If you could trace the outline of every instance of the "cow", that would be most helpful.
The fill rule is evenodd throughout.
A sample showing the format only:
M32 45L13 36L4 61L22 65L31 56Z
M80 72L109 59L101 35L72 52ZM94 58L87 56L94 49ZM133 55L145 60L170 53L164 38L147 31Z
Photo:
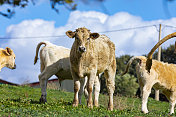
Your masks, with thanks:
M162 62L156 60L152 60L152 55L157 48L163 43L169 39L176 37L176 33L171 33L173 34L168 35L161 40L153 47L149 53L147 58L143 56L136 56L131 58L127 64L127 66L125 72L121 75L123 75L128 72L130 65L135 59L138 60L138 65L137 63L136 70L138 79L142 95L142 112L144 113L148 113L147 104L148 98L151 92L151 90L152 86L155 90L161 90L161 94L162 93L166 96L170 103L170 114L174 113L174 108L176 101L176 65L174 64L170 64Z
M40 69L41 73L38 77L40 82L41 92L42 92L40 100L41 103L45 103L47 101L46 98L47 92L46 94L47 83L48 79L52 76L54 75L58 77L60 82L64 80L73 80L70 69L70 49L60 46L55 45L47 41L43 41L38 44L36 48L36 53L34 61L34 66L37 62L38 58L38 53L41 45L43 45L45 46L41 48L40 53ZM87 90L85 86L87 81L87 78L81 80L82 87L79 93L79 101L81 104L81 97L84 90L85 97L87 98L88 96ZM100 85L97 77L97 79L95 82L95 89L99 90L98 91L97 94L99 97L99 93Z
M15 55L12 49L8 47L5 48L7 49L0 48L0 72L3 67L7 67L11 69L16 69L15 59Z
M71 49L70 55L71 71L74 82L74 92L73 107L77 107L78 105L78 93L80 89L81 83L80 85L80 80L82 80L86 75L88 78L87 87L88 93L88 97L87 106L90 108L94 107L93 106L92 97L92 93L94 81L99 74L103 72L106 78L106 82L109 95L109 103L108 108L109 110L113 110L113 95L115 87L115 80L116 68L115 49L115 45L110 40L107 36L98 34L99 33L92 33L86 28L84 27L76 29L74 32L70 30L66 32L66 35L70 38L75 38L74 42ZM96 101L95 99L94 104L96 106L98 106Z
M166 41L174 37L176 37L176 32L175 32L166 36L161 40L152 48L147 57L146 63L145 63L146 68L144 68L148 71L148 75L153 76L153 78L152 79L150 76L151 81L153 79L154 79L154 80L151 82L152 84L156 82L159 86L159 87L162 91L165 96L166 96L170 103L170 114L174 113L174 109L176 101L176 65L174 64L170 64L161 62L157 62L159 63L156 67L154 60L152 60L152 56L156 49L162 44ZM148 90L145 97L144 98L144 112L147 113L147 100L148 96L147 96L149 89L150 91L151 84L150 87L146 85L146 88L148 88ZM155 74L154 73L154 69L156 69L157 70ZM155 79L154 78L156 78L156 75L158 79Z

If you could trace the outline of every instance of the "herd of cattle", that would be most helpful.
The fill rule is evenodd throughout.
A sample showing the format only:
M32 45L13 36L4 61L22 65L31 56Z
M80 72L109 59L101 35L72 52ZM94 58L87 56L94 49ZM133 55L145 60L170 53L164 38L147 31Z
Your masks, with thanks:
M56 75L60 81L67 79L73 79L74 83L74 93L73 106L76 107L81 101L81 97L83 92L87 100L87 106L91 108L93 107L93 101L96 108L98 105L98 101L100 89L99 74L104 73L106 79L106 83L109 96L109 100L108 109L112 111L113 109L113 95L115 88L116 61L115 54L115 45L110 40L107 36L96 33L92 33L84 27L83 28L79 28L74 31L67 31L66 34L69 38L75 38L74 42L72 46L71 50L67 48L60 46L55 45L47 41L41 42L37 45L35 58L34 60L34 64L37 62L39 49L40 49L40 68L41 74L38 76L39 78L41 90L41 95L40 102L43 103L47 102L46 98L47 92L46 94L47 82L51 76ZM142 100L142 112L148 113L147 104L148 98L152 88L159 90L166 96L170 103L170 114L174 113L174 107L176 103L176 65L162 62L156 60L152 60L152 56L155 50L163 43L169 39L176 37L176 33L172 33L164 38L155 45L149 53L147 58L143 56L135 56L131 58L127 64L126 70L122 75L126 74L131 64L135 60L137 60L136 70L141 92ZM0 71L3 67L7 67L11 69L16 69L15 59L15 55L11 48L7 48L5 49L0 48ZM92 99L92 94L94 88L94 101ZM45 45L41 49L40 48L41 45Z

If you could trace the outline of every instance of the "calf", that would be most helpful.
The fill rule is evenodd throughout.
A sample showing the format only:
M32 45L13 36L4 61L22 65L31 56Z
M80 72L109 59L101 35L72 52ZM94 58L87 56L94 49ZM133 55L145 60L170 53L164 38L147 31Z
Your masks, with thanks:
M0 72L3 67L7 67L11 69L15 69L16 68L15 59L15 55L12 49L11 49L7 47L5 48L7 49L0 48Z
M43 44L45 45L40 51L40 68L41 74L37 77L39 77L40 85L42 94L40 100L41 103L45 103L47 101L46 98L46 92L47 82L50 77L54 75L56 75L59 79L60 83L63 80L72 80L72 78L70 70L70 57L69 59L70 53L70 49L60 46L55 45L49 42L45 41L46 42L41 42L37 45L35 59L34 58L34 63L35 65L38 59L38 53L41 45ZM87 80L87 78L83 79L81 81L82 86L81 89L79 93L79 101L81 104L81 98L83 91L83 89L86 97L87 99L87 91L85 87ZM100 86L99 84L98 77L95 85L97 90L99 90ZM99 91L98 92L97 96L98 94L99 96Z
M127 65L126 70L122 75L123 75L128 72L130 65L135 59L138 60L138 64L136 66L136 71L140 88L141 92L142 100L142 112L147 113L148 113L147 104L148 98L151 92L152 87L156 90L160 90L167 98L169 101L171 105L170 112L170 114L174 113L174 106L176 102L176 65L174 64L170 64L161 62L156 60L152 60L152 64L153 63L151 68L150 73L146 70L146 64L147 58L143 56L135 56L130 59Z
M155 79L152 83L157 81L157 83L165 96L166 96L170 103L170 114L174 113L174 108L176 101L176 66L175 64L171 64L159 62L155 66L155 63L153 59L152 61L152 56L155 51L161 44L170 39L174 37L176 37L176 32L175 32L168 35L158 42L151 50L148 55L147 60L145 64L146 64L146 70L147 70L149 75L151 76L154 75L153 70L154 69L158 70L156 71L157 79ZM144 111L147 112L147 105L145 102L144 107Z
M78 106L78 93L80 89L80 80L82 80L86 75L88 78L87 88L88 90L88 101L87 105L92 108L93 107L92 102L92 93L94 81L99 74L103 72L104 72L106 79L109 96L109 105L108 109L113 111L113 95L115 87L115 83L114 78L115 80L116 67L115 50L115 46L106 35L100 35L97 33L91 33L90 30L89 30L84 27L82 28L75 29L77 30L73 32L72 31L68 31L67 30L66 35L71 38L75 38L75 40L72 46L70 54L71 70L72 75L74 82L74 93L73 106ZM94 102L95 106L98 106L96 100Z

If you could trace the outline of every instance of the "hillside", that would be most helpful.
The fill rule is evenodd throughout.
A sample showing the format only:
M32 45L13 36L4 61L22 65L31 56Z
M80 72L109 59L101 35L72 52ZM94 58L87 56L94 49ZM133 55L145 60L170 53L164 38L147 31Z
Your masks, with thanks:
M114 111L109 111L106 109L108 105L108 97L105 95L100 95L100 107L91 109L87 108L86 106L84 96L82 100L83 104L84 105L79 105L79 107L73 108L72 105L73 93L66 92L57 90L47 90L47 101L49 101L45 104L41 104L40 105L39 100L41 93L39 88L33 88L26 86L16 86L4 85L0 85L0 116L26 116L30 117L30 116L34 117L35 116L39 117L40 116L50 116L54 117L58 116L67 117L76 117L80 116L81 117L85 116L89 117L96 116L108 117L113 116L168 116L169 110L169 103L165 102L160 102L156 101L153 99L149 98L149 102L148 105L150 113L149 114L145 114L141 113L141 102L140 98L130 98L118 96L114 96Z

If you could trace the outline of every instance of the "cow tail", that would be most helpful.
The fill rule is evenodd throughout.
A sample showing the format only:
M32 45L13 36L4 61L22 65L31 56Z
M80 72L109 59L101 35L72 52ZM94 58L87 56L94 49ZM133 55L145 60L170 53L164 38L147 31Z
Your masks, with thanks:
M151 50L148 55L146 63L146 69L150 74L150 70L152 65L152 56L156 49L162 44L166 41L174 37L176 37L176 32L172 33L166 36L155 45Z
M38 58L38 53L41 45L44 44L46 46L47 45L46 42L40 42L37 46L36 50L36 54L34 60L34 66L37 62Z
M133 61L137 59L137 60L141 60L141 56L135 56L131 58L128 62L125 70L121 75L121 76L125 75L128 71L129 68Z

